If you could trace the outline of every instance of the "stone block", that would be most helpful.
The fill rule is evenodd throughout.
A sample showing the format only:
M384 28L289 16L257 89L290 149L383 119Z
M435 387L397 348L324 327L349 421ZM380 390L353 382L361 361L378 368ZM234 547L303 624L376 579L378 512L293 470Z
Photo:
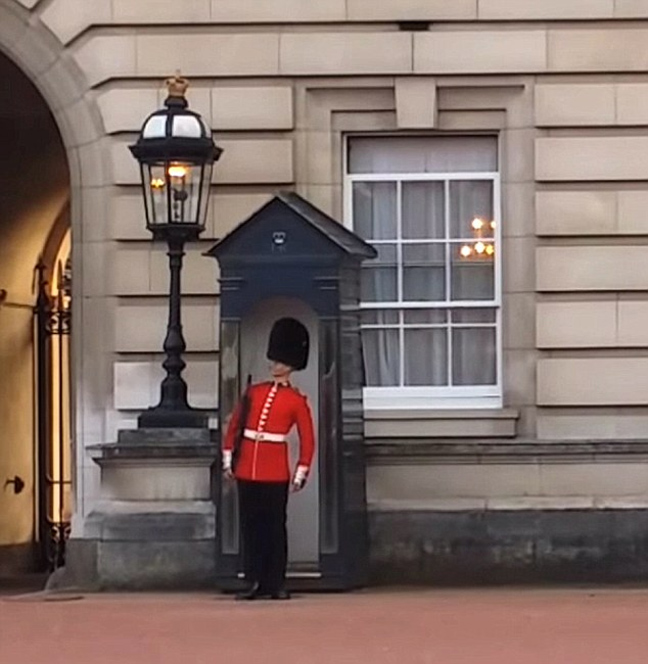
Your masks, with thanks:
M412 35L395 32L348 32L342 31L333 33L282 33L280 45L280 74L289 76L304 75L347 75L378 74L382 75L412 73Z
M511 31L471 30L467 31L423 32L414 34L414 72L424 74L465 74L530 73L547 71L547 47L546 32L542 30L521 30Z
M536 139L536 179L540 181L627 181L648 179L648 137L638 136L623 136L619 137L592 137L540 138Z
M294 182L293 161L293 143L291 139L277 139L251 140L222 140L218 143L225 151L214 171L214 182L218 184L286 184Z
M617 301L597 301L595 302L538 302L537 307L537 346L542 349L559 348L596 348L613 347L618 344L617 333Z
M526 237L534 235L535 229L534 199L536 188L534 182L526 182L522 183L503 183L501 187L502 207L502 215L504 222L501 230L503 238Z
M534 178L534 146L535 130L527 129L510 129L503 134L501 145L502 154L501 173L504 180L509 183L533 182Z
M166 298L162 299L155 298L143 303L139 299L136 304L124 300L117 308L115 318L115 351L122 353L134 353L159 352L165 335L168 315L168 302ZM183 331L189 352L216 352L218 348L216 324L218 310L213 302L184 298L183 303Z
M648 404L648 357L591 357L589 358L543 358L538 361L538 406L643 406Z
M218 292L217 273L217 262L213 259L202 255L210 246L209 242L186 245L186 254L183 260L182 282L181 286L183 295L214 295ZM167 250L166 246L156 242L151 252L150 269L150 294L167 295L169 286L169 272Z
M548 31L548 55L549 71L554 72L623 72L644 71L648 63L648 32L645 28L637 29L621 29L611 26L606 28L594 29L557 29Z
M141 177L140 168L138 163L129 150L129 146L133 141L129 141L112 139L110 145L110 157L111 183L119 185L136 185L141 186Z
M608 440L612 441L638 439L645 439L648 428L648 413L640 414L632 414L628 412L608 412L601 414L594 412L586 414L553 414L549 411L539 414L537 424L538 438L549 440Z
M642 301L630 301L622 300L618 302L618 345L628 347L648 347L648 302Z
M648 216L646 212L648 209L648 192L641 190L635 191L623 190L618 192L618 233L624 235L648 235Z
M143 24L166 23L178 23L183 24L199 22L206 22L210 20L210 0L184 0L180 2L160 2L160 0L138 0L134 3L130 0L112 0L113 14L113 23L138 23Z
M611 84L568 84L537 85L535 89L535 117L536 125L540 127L597 126L603 126L614 125L616 121L616 103L615 86Z
M215 564L216 560L215 543L212 539L192 542L172 541L128 542L120 541L102 542L98 543L98 575L100 588L104 590L182 590L202 588L213 588L215 583Z
M614 235L617 230L617 193L612 191L603 191L537 191L535 200L536 208L536 231L539 236L587 235Z
M533 464L443 464L441 465L409 465L375 466L367 468L367 499L371 502L384 499L399 500L426 500L436 498L479 498L534 495L539 495L540 477L538 466Z
M114 363L114 407L118 410L141 411L157 404L159 400L159 387L164 375L161 362L153 361L119 361ZM192 406L198 408L216 408L218 400L218 364L216 359L195 359L187 356L187 368L183 375L189 387L189 401Z
M628 463L599 462L595 463L541 464L540 469L541 490L543 495L572 496L604 496L645 495L648 491L648 469L645 463Z
M108 213L109 217L108 232L111 238L115 240L134 240L151 241L151 233L147 229L144 202L141 191L134 189L129 193L123 190L118 194L110 197Z
M234 130L250 131L255 130L290 130L294 128L292 93L292 88L286 86L276 87L262 87L221 87L212 89L212 125L217 131Z
M103 119L105 130L107 134L130 131L139 131L146 117L159 108L157 89L140 89L136 90L115 88L103 93L96 99Z
M371 561L371 578L373 583L430 583L435 585L549 582L598 582L643 581L648 573L648 566L642 553L647 545L648 512L645 508L600 510L577 508L574 498L563 501L569 508L555 507L507 510L470 510L448 513L433 511L372 511L370 515Z
M612 18L614 13L614 0L543 0L539 2L535 0L516 0L512 2L508 0L478 0L478 17L483 20L530 20L607 19Z
M648 247L642 246L570 246L538 247L536 260L537 290L542 291L602 291L645 290L648 277Z
M264 23L276 23L341 22L345 20L345 0L326 0L322 2L303 2L303 0L266 0L254 2L241 2L237 0L211 0L211 20L221 23L241 23L245 24Z
M138 243L121 247L115 252L114 262L112 266L111 291L113 295L145 295L151 292L150 276L151 270L151 244Z
M535 348L535 342L536 298L534 293L510 293L506 295L505 305L502 309L503 323L503 350L527 350Z
M107 464L102 473L102 496L108 500L145 501L178 501L211 500L210 468L189 465L185 462L176 464L155 462L149 465L132 464L115 467Z
M395 80L395 91L397 122L399 129L434 129L437 124L437 105L436 82L434 78L400 77Z
M503 246L503 255L502 262L504 267L502 280L504 293L529 293L535 291L534 276L534 259L535 237L516 237L507 239Z
M86 76L89 85L97 85L112 78L129 77L135 73L137 60L135 35L125 34L98 34L93 36L79 46L74 54L75 59ZM170 71L176 71L173 67Z
M648 6L644 0L615 0L615 18L644 18L648 17Z
M351 21L426 21L435 22L439 21L472 20L477 18L476 0L383 0L378 3L371 0L347 0L347 18Z
M93 0L89 2L85 0L56 0L56 2L48 4L40 13L40 19L54 34L63 44L67 44L88 27L95 24L110 23L111 19L111 0Z
M641 83L624 83L616 85L617 122L621 125L645 125L648 121L648 85ZM648 17L648 5L645 13Z
M167 77L169 73L180 69L187 77L206 76L270 76L278 74L279 35L275 33L259 33L213 34L199 33L185 34L174 32L165 35L141 34L137 36L136 50L137 54L137 73L142 76ZM215 57L206 57L211 52Z

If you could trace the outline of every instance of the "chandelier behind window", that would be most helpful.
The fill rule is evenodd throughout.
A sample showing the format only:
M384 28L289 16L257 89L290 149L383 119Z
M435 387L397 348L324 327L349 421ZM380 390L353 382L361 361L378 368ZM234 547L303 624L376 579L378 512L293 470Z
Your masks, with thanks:
M484 237L487 232L494 233L497 223L493 220L489 222L479 217L475 217L471 223L471 227L474 240L463 244L460 248L459 253L461 260L489 260L493 258L495 253L494 241L493 237Z

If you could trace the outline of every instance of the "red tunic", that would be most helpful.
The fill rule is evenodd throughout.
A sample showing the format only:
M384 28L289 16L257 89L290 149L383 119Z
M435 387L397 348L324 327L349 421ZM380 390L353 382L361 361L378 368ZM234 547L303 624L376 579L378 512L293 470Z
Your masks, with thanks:
M250 398L249 413L245 427L248 433L243 439L234 475L241 480L268 482L289 482L291 477L289 462L288 445L285 438L295 424L297 428L299 437L299 457L297 467L302 475L307 475L313 459L315 444L312 415L306 398L289 385L278 385L272 382L251 385L249 392ZM241 404L235 410L228 427L223 446L224 452L231 454L238 428ZM263 440L264 434L275 440Z

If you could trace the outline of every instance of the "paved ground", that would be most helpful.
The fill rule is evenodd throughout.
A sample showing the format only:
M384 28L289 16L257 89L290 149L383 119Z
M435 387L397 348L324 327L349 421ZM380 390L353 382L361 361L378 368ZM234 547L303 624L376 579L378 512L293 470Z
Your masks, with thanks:
M41 595L6 596L0 598L0 664L117 664L298 664L423 664L645 664L648 660L648 590L517 590L370 591L351 595L304 596L286 603L268 601L242 604L218 595L107 595L48 599Z

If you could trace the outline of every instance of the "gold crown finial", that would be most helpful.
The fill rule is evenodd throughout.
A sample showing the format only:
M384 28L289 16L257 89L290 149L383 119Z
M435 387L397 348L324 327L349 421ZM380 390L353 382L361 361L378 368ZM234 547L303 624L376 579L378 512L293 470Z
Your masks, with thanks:
M165 81L168 91L168 96L175 98L184 98L187 90L189 86L189 82L186 78L182 77L180 71L176 70L175 75Z

